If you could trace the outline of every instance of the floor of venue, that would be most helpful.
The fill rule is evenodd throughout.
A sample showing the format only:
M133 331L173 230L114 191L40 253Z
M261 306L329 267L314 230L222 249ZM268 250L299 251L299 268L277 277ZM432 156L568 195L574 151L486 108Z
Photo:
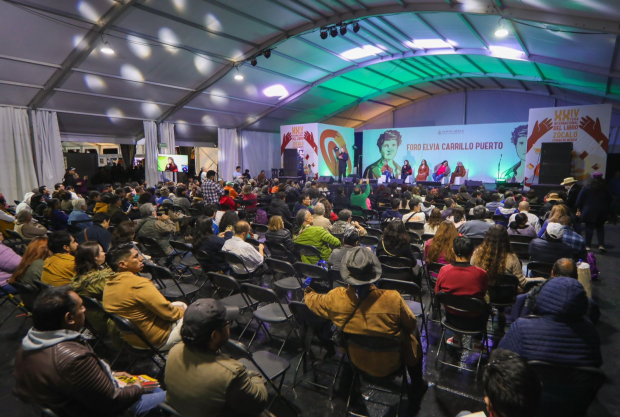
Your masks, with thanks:
M598 302L602 313L597 328L600 336L604 363L603 368L608 380L589 409L588 416L605 417L618 415L620 400L617 391L620 374L620 359L617 352L620 341L620 282L617 278L620 267L620 226L607 225L606 230L608 252L604 254L596 251L598 267L602 274L600 280L593 284L594 297ZM429 323L428 348L424 361L424 376L429 382L429 389L424 398L418 416L431 417L453 417L462 410L479 411L485 410L482 385L482 369L477 383L474 373L461 371L439 364L436 370L436 354L441 334L440 326ZM294 371L300 356L300 342L293 336L287 343L281 355L292 363L286 374L283 391L284 397L294 405L299 413L294 413L282 400L276 400L271 410L277 416L344 416L351 379L351 372L345 367L336 385L335 398L330 401L328 392L305 383L292 387ZM0 329L0 400L1 408L0 415L25 417L41 415L30 406L22 403L12 395L14 355L22 339L31 325L31 319L23 316L13 317L7 320ZM395 416L398 396L364 389L365 402L360 395L352 397L353 410L361 414L376 416ZM252 352L265 349L276 354L282 342L276 338L272 341L260 331L251 348ZM317 364L318 383L329 383L337 367L337 361ZM477 354L463 354L450 350L446 357L453 362L474 366L477 359ZM133 371L154 373L154 366L147 361L138 364ZM111 358L115 352L107 346L100 345L96 351L102 358ZM270 330L277 336L284 336L289 329L285 326L272 326ZM0 308L0 320L8 315L12 309L6 304ZM301 367L298 377L312 382L314 376L310 370L303 376ZM399 415L409 415L406 396ZM423 289L425 307L429 304L428 292L424 284ZM247 344L254 331L248 331L241 340ZM232 327L232 337L237 338L240 332L239 327ZM212 291L205 287L202 296L210 296ZM240 320L245 324L250 316L246 313ZM317 356L322 357L323 353L315 348ZM423 334L423 345L426 350L426 340ZM498 342L489 336L492 345Z

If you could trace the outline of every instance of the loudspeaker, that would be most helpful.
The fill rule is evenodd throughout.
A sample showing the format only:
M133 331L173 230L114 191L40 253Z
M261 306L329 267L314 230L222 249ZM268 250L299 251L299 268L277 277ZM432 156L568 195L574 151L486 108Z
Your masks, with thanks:
M467 180L466 179L465 184L468 188L477 188L483 185L483 182L481 181Z
M272 168L271 171L271 175L272 179L275 178L279 178L280 174L280 168Z
M392 178L389 183L390 184L395 183L399 185L402 185L404 181L403 179L393 178Z
M283 153L283 160L284 176L297 176L298 172L298 153L297 149L285 149Z
M419 181L415 184L417 185L431 187L440 187L442 186L441 182L429 181Z
M321 176L318 178L318 182L320 183L323 183L332 184L334 180L335 179L331 176Z
M555 142L547 142L542 144L541 149L541 155L539 175L539 184L560 184L565 178L570 176L570 167L572 156L573 144L569 142L553 143Z
M350 184L358 181L353 177L346 177L342 179L345 184Z

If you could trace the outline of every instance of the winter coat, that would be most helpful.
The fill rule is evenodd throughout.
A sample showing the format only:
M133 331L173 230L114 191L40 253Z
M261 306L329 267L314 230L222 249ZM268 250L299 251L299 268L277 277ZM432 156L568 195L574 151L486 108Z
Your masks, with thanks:
M535 302L532 310L535 315L519 319L513 323L509 331L499 344L499 348L511 350L527 360L540 360L562 365L575 366L601 366L602 360L599 336L593 324L584 317L588 310L589 303L585 290L578 280L571 278L559 277L548 281L536 296L530 295Z
M320 260L328 260L331 254L332 250L330 246L338 247L342 245L339 240L324 229L320 227L312 226L306 226L298 235L294 237L294 242L300 244L313 246L318 249L321 254L320 258L302 255L302 260L304 263L315 264Z
M577 199L576 206L581 212L580 218L583 223L594 223L598 221L604 221L607 216L611 200L610 195L607 189L596 191L590 186L586 186L581 191Z
M7 280L11 277L13 273L21 261L21 257L15 253L12 249L6 246L2 243L0 243L0 286L6 285Z

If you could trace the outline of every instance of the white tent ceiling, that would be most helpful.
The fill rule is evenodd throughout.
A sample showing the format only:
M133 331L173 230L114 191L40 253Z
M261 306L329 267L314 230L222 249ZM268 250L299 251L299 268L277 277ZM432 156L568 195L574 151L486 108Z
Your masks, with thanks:
M283 124L318 121L358 127L382 115L431 96L466 90L510 90L593 103L612 103L620 113L620 65L619 61L620 9L617 0L405 0L116 0L0 0L0 104L58 111L62 132L136 137L142 130L142 120L174 121L178 139L202 139L214 135L218 127L275 131ZM320 39L320 27L357 21L362 29L355 34L349 24L347 35ZM351 58L351 49L375 47L373 56ZM266 88L281 85L286 92L268 98ZM509 35L500 39L495 34L501 19ZM255 67L248 60L271 48L271 57L258 56ZM107 44L116 52L109 56L100 50Z

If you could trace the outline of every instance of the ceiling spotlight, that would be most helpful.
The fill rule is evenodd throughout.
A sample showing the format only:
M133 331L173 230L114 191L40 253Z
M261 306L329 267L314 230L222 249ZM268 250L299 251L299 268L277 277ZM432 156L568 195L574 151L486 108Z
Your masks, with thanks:
M265 52L264 50L263 56L267 59L269 59L271 55L271 50L266 50Z
M239 68L237 66L236 70L237 68L237 73L234 77L234 79L240 81L244 79L243 75L239 72Z
M257 61L256 58L253 58L250 62L252 66L256 66L257 65Z
M338 34L338 29L334 26L330 29L330 33L331 37L335 38Z
M505 37L509 34L508 30L502 27L499 28L499 29L495 31L495 36L498 37Z
M358 33L360 29L360 27L358 23L357 22L353 25L353 29L354 33Z
M327 39L328 35L327 31L326 30L322 30L320 33L320 36L322 40Z
M346 25L342 25L340 28L340 35L345 35L347 33L347 29Z
M108 55L112 55L115 54L115 51L113 50L111 46L108 42L104 41L104 44L100 49L101 52Z

